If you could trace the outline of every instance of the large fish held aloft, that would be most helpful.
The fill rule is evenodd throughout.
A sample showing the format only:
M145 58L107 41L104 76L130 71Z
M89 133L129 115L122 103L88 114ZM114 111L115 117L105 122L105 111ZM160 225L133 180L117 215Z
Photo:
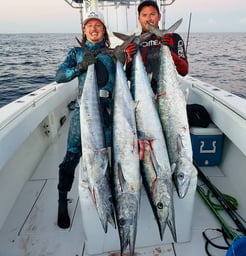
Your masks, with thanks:
M117 224L119 233L121 248L121 255L125 250L129 244L130 256L134 256L134 252L137 229L137 222L139 213L141 184L141 178L139 165L138 146L136 126L135 115L135 106L131 96L124 70L122 64L117 60L116 81L114 94L113 125L113 173L112 177L113 181L114 198Z
M186 97L181 87L176 69L168 46L162 44L160 51L160 65L158 87L157 89L158 107L159 114L165 134L171 167L173 172L174 180L179 197L183 198L187 193L192 176L196 175L197 171L193 165L192 149L188 122L186 110Z
M170 165L164 137L162 127L156 107L153 91L152 90L142 60L140 53L138 52L134 58L133 63L133 69L131 83L133 93L136 106L136 117L138 137L140 148L141 170L144 185L155 217L157 222L161 239L162 241L166 223L168 225L176 242L176 233L174 219L173 196L173 192L172 177Z
M106 234L108 222L115 226L114 219L114 214L112 194L109 177L110 173L109 156L106 146L100 111L99 104L98 90L95 70L94 69L94 63L88 67L88 68L80 103L80 115L81 133L82 155L82 168L83 176L88 176L88 185L102 225Z

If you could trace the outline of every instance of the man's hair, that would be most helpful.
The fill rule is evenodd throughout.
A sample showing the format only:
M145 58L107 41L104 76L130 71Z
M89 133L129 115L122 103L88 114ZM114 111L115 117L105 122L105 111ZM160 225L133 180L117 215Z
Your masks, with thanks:
M148 0L141 2L138 7L138 15L140 15L140 13L143 7L147 6L151 6L155 8L157 10L158 14L160 13L159 8L156 2L152 0Z

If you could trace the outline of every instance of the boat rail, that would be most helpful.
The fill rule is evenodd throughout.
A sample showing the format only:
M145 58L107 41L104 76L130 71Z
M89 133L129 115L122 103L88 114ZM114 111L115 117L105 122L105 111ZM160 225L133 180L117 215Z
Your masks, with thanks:
M12 122L18 118L26 111L31 108L34 108L41 100L45 98L49 95L57 91L57 85L55 82L28 94L9 104L0 109L1 116L0 119L0 131L1 131L5 128Z
M210 114L212 120L223 132L238 148L246 156L246 137L244 132L246 128L246 100L217 87L194 78L187 75L186 77L181 77L182 85L186 88L190 88L189 97L189 102L190 104L198 102L206 108ZM230 119L230 124L225 123Z
M0 109L0 170L7 162L15 151L30 135L39 125L44 126L43 129L44 134L48 135L51 139L55 137L59 128L56 123L65 115L68 110L67 105L76 98L77 92L77 81L73 80L68 86L64 83L58 84L54 82L29 94L24 96ZM50 132L47 132L47 128L45 127L45 123L49 123ZM56 117L53 117L53 113L57 113ZM57 118L57 122L53 121Z
M192 88L197 89L198 89L206 94L212 98L214 102L217 102L223 105L227 108L231 110L235 114L246 120L246 100L234 94L228 92L224 90L207 83L200 81L197 83L198 80L192 77L189 77L189 80L194 81L196 82L192 84Z

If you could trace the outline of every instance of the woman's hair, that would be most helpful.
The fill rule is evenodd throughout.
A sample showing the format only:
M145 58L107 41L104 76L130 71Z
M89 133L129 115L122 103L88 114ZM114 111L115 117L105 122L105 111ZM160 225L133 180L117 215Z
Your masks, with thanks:
M104 41L106 46L109 47L110 47L110 42L108 33L106 28L104 24L103 23L105 34L104 32L104 36L103 41ZM81 40L81 45L83 45L84 46L87 39L85 34L83 34L82 41Z

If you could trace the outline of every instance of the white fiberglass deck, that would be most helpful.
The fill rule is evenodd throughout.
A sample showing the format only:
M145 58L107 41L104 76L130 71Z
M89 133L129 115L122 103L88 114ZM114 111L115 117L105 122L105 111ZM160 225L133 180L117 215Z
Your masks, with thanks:
M68 122L66 122L52 146L47 150L45 155L33 175L24 187L17 200L14 207L0 232L0 256L78 256L87 255L84 251L84 235L81 223L81 213L78 196L78 182L76 177L72 190L69 194L70 201L69 206L69 211L71 219L71 228L66 230L61 229L56 225L57 217L57 203L58 197L57 193L58 173L58 165L62 161L66 148L66 143ZM192 240L190 243L170 244L165 244L165 234L163 245L150 248L136 248L136 255L140 255L191 256L205 256L204 241L201 233L207 228L215 228L220 226L215 218L196 192L194 215L192 226ZM202 168L208 174L215 176L213 180L216 185L223 187L223 191L237 197L232 191L229 181L224 177L216 167ZM224 256L227 251L219 250L210 249L216 256ZM120 254L119 253L110 253L115 256ZM227 192L224 188L227 188Z

